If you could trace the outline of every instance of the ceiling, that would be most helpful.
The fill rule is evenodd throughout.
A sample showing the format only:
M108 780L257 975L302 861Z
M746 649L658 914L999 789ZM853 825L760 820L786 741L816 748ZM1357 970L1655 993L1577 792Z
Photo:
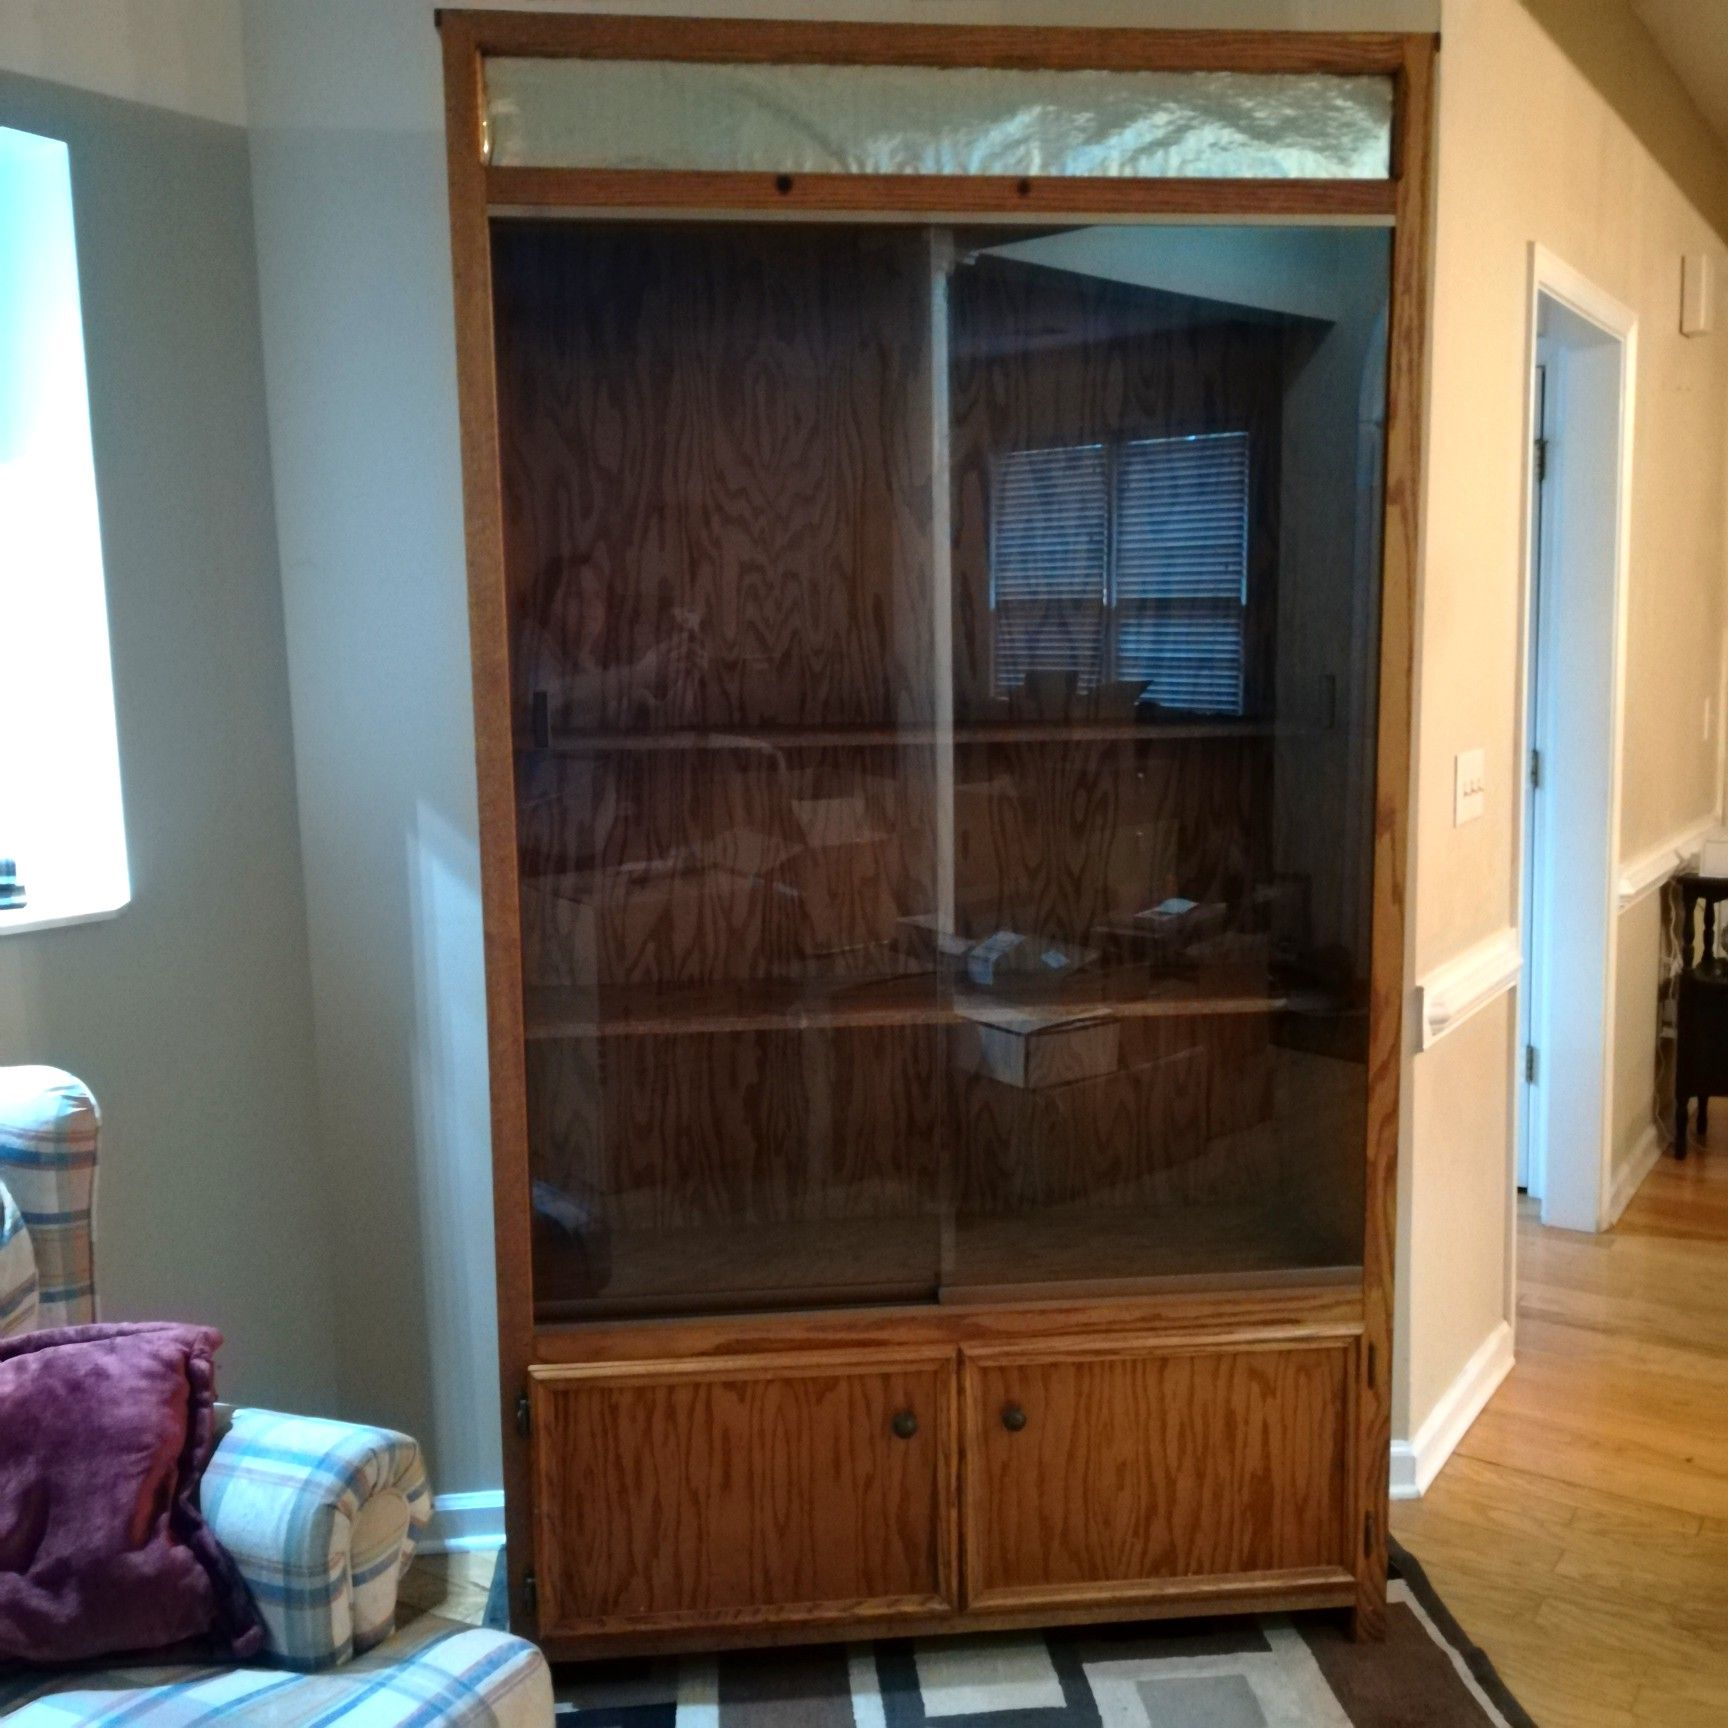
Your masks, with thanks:
M1632 0L1633 11L1641 20L1711 126L1728 143L1728 0Z

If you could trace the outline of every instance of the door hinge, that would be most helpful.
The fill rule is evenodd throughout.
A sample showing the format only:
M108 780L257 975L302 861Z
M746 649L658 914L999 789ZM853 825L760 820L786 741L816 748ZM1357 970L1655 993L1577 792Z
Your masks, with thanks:
M1534 1084L1537 1078L1538 1068L1538 1057L1536 1048L1532 1043L1526 1046L1524 1057L1524 1076L1526 1083Z
M521 1598L524 1617L530 1629L538 1629L538 1596L536 1575L531 1569L523 1574L521 1585Z
M1547 474L1549 440L1544 436L1539 436L1535 441L1535 478L1539 484L1545 481Z
M515 1408L515 1421L517 1433L524 1439L529 1437L531 1430L531 1408L529 1396L524 1393L519 1396Z
M1538 748L1532 748L1530 752L1530 761L1529 766L1530 784L1533 789L1539 789L1542 781L1542 770L1541 753Z

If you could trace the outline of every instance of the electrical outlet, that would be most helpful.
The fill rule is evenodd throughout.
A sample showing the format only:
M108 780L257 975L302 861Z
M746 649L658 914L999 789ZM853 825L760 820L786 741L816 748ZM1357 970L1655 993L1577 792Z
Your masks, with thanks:
M1455 802L1454 825L1461 826L1482 816L1485 810L1485 752L1479 748L1457 754L1455 758Z

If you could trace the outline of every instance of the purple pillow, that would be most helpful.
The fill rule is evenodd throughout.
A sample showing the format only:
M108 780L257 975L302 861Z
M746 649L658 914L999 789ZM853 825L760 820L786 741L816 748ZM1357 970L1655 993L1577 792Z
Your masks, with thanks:
M96 1324L39 1331L0 1341L0 1658L56 1664L103 1655L174 1650L244 1658L259 1648L263 1626L235 1567L204 1523L197 1501L201 1476L215 1448L213 1356L222 1339L214 1329L172 1324Z

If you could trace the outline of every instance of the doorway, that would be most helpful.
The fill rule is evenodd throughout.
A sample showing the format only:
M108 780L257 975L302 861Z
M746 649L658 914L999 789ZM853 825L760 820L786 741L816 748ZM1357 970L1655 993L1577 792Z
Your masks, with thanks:
M1620 791L1621 699L1636 320L1633 314L1540 247L1532 248L1525 556L1520 851L1520 928L1523 957L1515 1063L1516 1185L1540 1205L1543 1223L1592 1232L1605 1225L1609 1181L1614 973Z

